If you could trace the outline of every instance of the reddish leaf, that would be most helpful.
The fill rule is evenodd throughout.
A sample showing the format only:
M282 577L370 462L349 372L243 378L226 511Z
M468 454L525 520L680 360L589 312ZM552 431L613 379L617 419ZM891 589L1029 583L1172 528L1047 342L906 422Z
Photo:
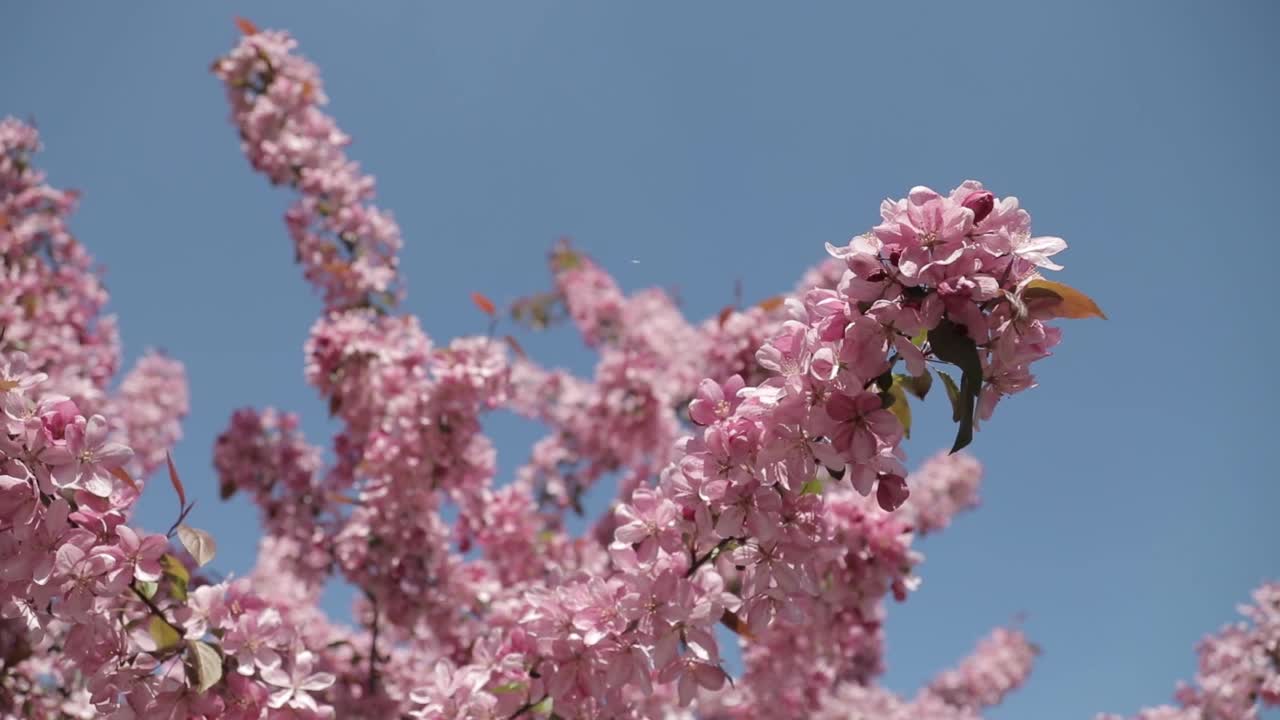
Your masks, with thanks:
M496 313L496 307L492 301L484 295L478 292L473 292L471 295L472 302L483 312L493 318Z
M1038 278L1027 284L1021 297L1033 309L1047 310L1054 317L1073 319L1083 319L1093 317L1108 319L1096 302L1083 293L1065 284Z
M730 305L723 308L719 313L717 317L719 326L723 327L728 318L734 313L736 309L734 306Z
M170 454L166 452L166 457L170 481L174 488L178 496L180 503L180 507L186 508L186 501L185 490Z
M785 297L780 295L768 298L758 303L757 306L766 312L770 312L779 308L784 304Z
M721 624L736 634L746 639L751 640L755 638L750 631L746 622L733 611L725 610L720 619Z
M111 474L136 492L139 492L139 487L135 481L124 467L117 467L110 470Z
M238 30L244 35L249 36L257 34L259 31L258 27L250 20L240 17L235 17L234 22Z

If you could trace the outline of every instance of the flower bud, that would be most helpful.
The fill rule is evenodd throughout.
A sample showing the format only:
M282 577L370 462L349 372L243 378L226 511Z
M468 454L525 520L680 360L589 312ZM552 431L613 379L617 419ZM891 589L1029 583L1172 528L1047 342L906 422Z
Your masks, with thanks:
M971 210L974 214L974 223L976 224L980 222L990 214L994 208L994 196L991 192L984 190L978 190L968 195L962 202L962 206Z

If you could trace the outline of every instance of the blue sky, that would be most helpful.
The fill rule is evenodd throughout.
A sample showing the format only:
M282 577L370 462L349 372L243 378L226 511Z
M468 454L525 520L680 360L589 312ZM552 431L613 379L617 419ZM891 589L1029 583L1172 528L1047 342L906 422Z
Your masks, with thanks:
M309 438L324 445L333 426L301 375L302 343L320 305L295 268L281 217L289 196L269 189L241 157L220 86L206 68L235 41L234 14L293 31L324 74L333 113L356 141L351 154L379 178L380 204L394 211L404 230L408 304L437 340L485 329L467 296L475 289L503 302L546 286L545 252L564 233L612 269L625 288L674 287L694 319L727 304L737 278L751 299L786 289L824 250L875 224L878 202L922 183L944 190L971 176L1024 201L1039 233L1067 238L1062 279L1098 298L1112 320L1071 323L1059 352L1039 366L1042 387L1007 402L972 447L988 468L983 508L925 544L924 587L905 604L891 608L888 685L907 691L964 653L985 630L1019 615L1044 652L1030 683L991 717L1079 718L1163 701L1196 668L1192 643L1228 620L1260 580L1280 577L1280 490L1274 460L1277 343L1271 291L1280 96L1279 6L1266 2L970 3L605 3L9 3L0 12L0 112L36 118L48 149L38 158L54 184L84 191L73 228L105 266L129 361L147 347L162 347L188 365L194 410L175 454L198 506L193 519L220 539L219 568L241 573L251 567L258 516L246 501L219 503L210 463L212 442L235 407L271 405L304 413ZM594 361L570 332L555 332L525 339L533 356L585 372ZM951 440L944 407L919 411L910 451L917 462ZM522 463L537 429L495 416L501 473ZM172 521L172 494L158 483L143 500L141 520L157 529ZM326 604L343 615L342 592Z

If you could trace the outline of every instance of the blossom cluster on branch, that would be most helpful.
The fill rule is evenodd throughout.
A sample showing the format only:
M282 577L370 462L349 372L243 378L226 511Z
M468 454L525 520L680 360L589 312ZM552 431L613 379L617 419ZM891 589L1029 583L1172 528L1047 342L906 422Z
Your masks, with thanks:
M244 578L218 579L204 569L216 553L214 537L187 524L194 511L168 453L189 405L181 364L159 354L146 354L113 394L106 387L119 365L115 324L100 313L108 298L89 258L65 227L74 196L49 188L31 164L37 134L16 120L0 123L1 391L6 427L0 443L0 715L6 717L229 718L976 718L1026 681L1039 650L1016 627L995 629L964 659L908 699L880 687L888 600L905 601L920 583L918 537L941 531L977 502L982 467L961 451L1004 398L1035 386L1032 366L1062 340L1053 319L1102 316L1088 297L1046 277L1065 242L1032 234L1029 213L971 180L944 194L921 186L881 205L879 223L826 253L791 292L693 323L661 289L628 293L587 255L563 241L549 255L554 289L515 301L512 319L538 326L568 318L600 358L590 379L536 364L512 337L495 337L498 307L480 293L472 301L492 319L489 333L437 344L416 317L396 309L406 290L398 269L399 226L374 203L374 181L345 153L350 141L325 111L324 84L289 35L239 22L244 37L212 67L226 91L243 150L255 169L296 196L284 219L302 271L325 303L305 347L305 375L341 426L331 443L333 463L302 435L298 416L271 408L238 410L216 442L213 459L222 498L244 492L260 508L264 533L256 568ZM1204 642L1196 685L1178 690L1179 707L1145 711L1141 718L1246 718L1280 699L1280 590L1259 589L1249 619ZM914 403L938 384L950 402L956 441L910 474L904 465ZM548 428L510 484L497 484L497 453L480 420L499 408L533 418ZM177 519L166 533L146 532L129 521L145 477L164 466L178 498ZM616 480L616 499L585 536L566 533L565 514L584 511L583 493L607 478ZM359 590L352 627L334 622L317 608L322 587L335 576ZM741 646L744 668L731 678L721 644L727 637Z

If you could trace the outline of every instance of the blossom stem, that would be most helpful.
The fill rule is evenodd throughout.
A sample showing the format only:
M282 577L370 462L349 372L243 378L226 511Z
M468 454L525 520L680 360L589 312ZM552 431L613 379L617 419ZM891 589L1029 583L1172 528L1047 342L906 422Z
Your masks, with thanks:
M701 566L718 556L728 544L736 540L736 538L725 538L700 558L696 558L694 562L686 573L685 578L692 577Z
M175 622L168 619L160 608L155 604L153 600L145 595L137 586L136 581L130 583L130 588L138 598L145 603L152 613L175 629L181 636L185 636L186 632L183 626Z
M376 597L371 594L366 594L373 606L373 615L371 631L371 640L368 675L368 689L371 694L375 692L378 679L377 665L378 655L378 643L380 624L380 614Z

